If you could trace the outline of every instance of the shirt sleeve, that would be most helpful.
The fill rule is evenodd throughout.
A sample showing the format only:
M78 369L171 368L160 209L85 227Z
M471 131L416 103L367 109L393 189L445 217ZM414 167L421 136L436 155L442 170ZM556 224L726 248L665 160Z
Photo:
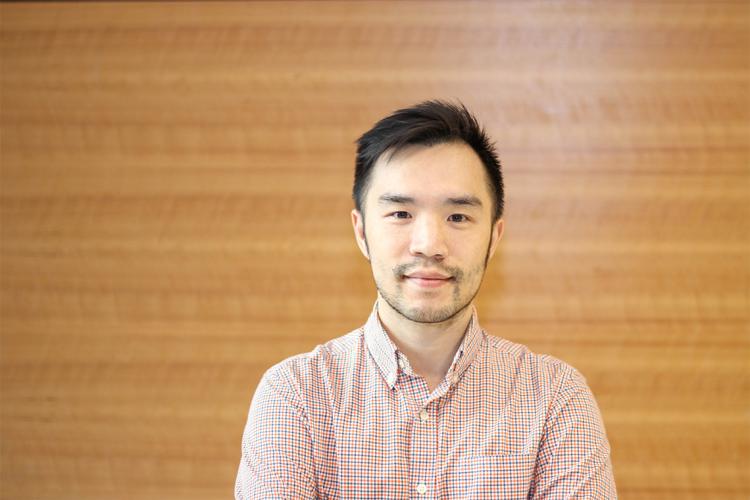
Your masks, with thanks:
M538 453L533 485L529 498L536 500L579 499L616 499L617 495L610 455L610 448L600 412L594 397L583 376L573 368L567 381L561 389L551 407Z
M242 439L242 454L235 485L235 499L242 500L276 498L283 499L316 499L316 492L312 461L312 445L304 410L291 385L283 380L277 367L266 373L259 384L252 401Z

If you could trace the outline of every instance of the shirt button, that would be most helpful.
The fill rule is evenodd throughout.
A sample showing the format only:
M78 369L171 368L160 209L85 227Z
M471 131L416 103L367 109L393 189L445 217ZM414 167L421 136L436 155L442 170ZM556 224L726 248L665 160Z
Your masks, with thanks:
M452 383L454 384L458 383L459 379L459 375L453 375L452 379Z
M398 365L402 370L405 369L405 362L402 358L398 358L398 362L397 360Z
M420 494L422 495L426 493L427 491L427 486L423 483L419 483L416 487L416 491Z
M422 409L419 414L420 419L424 422L425 422L429 419L429 415L426 409Z

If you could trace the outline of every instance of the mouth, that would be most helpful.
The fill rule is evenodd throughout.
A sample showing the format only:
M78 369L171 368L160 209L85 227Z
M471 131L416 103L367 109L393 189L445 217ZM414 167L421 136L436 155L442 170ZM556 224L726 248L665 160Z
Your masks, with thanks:
M404 275L404 280L421 288L437 288L446 285L454 279L450 276L447 276L436 274L415 273L411 275Z

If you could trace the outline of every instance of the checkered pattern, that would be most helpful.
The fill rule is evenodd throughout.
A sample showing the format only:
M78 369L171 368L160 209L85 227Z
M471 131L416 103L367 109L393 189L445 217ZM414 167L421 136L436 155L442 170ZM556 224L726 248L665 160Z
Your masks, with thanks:
M288 359L267 370L254 395L242 442L242 455L235 487L236 499L366 498L389 499L420 498L521 499L616 498L609 446L598 407L581 373L552 356L534 354L524 346L485 333L479 326L475 307L468 328L444 381L430 393L425 380L414 374L406 356L398 350L380 324L376 305L365 326L303 354Z

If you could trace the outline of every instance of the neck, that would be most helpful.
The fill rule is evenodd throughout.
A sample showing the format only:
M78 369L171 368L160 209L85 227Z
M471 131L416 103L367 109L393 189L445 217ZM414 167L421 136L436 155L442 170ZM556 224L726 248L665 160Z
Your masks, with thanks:
M406 318L394 309L379 295L378 300L378 315L389 336L400 350L407 356L413 370L427 381L430 390L434 389L446 375L465 333L472 316L472 308L470 304L454 316L445 321L438 323L425 323L415 322Z

